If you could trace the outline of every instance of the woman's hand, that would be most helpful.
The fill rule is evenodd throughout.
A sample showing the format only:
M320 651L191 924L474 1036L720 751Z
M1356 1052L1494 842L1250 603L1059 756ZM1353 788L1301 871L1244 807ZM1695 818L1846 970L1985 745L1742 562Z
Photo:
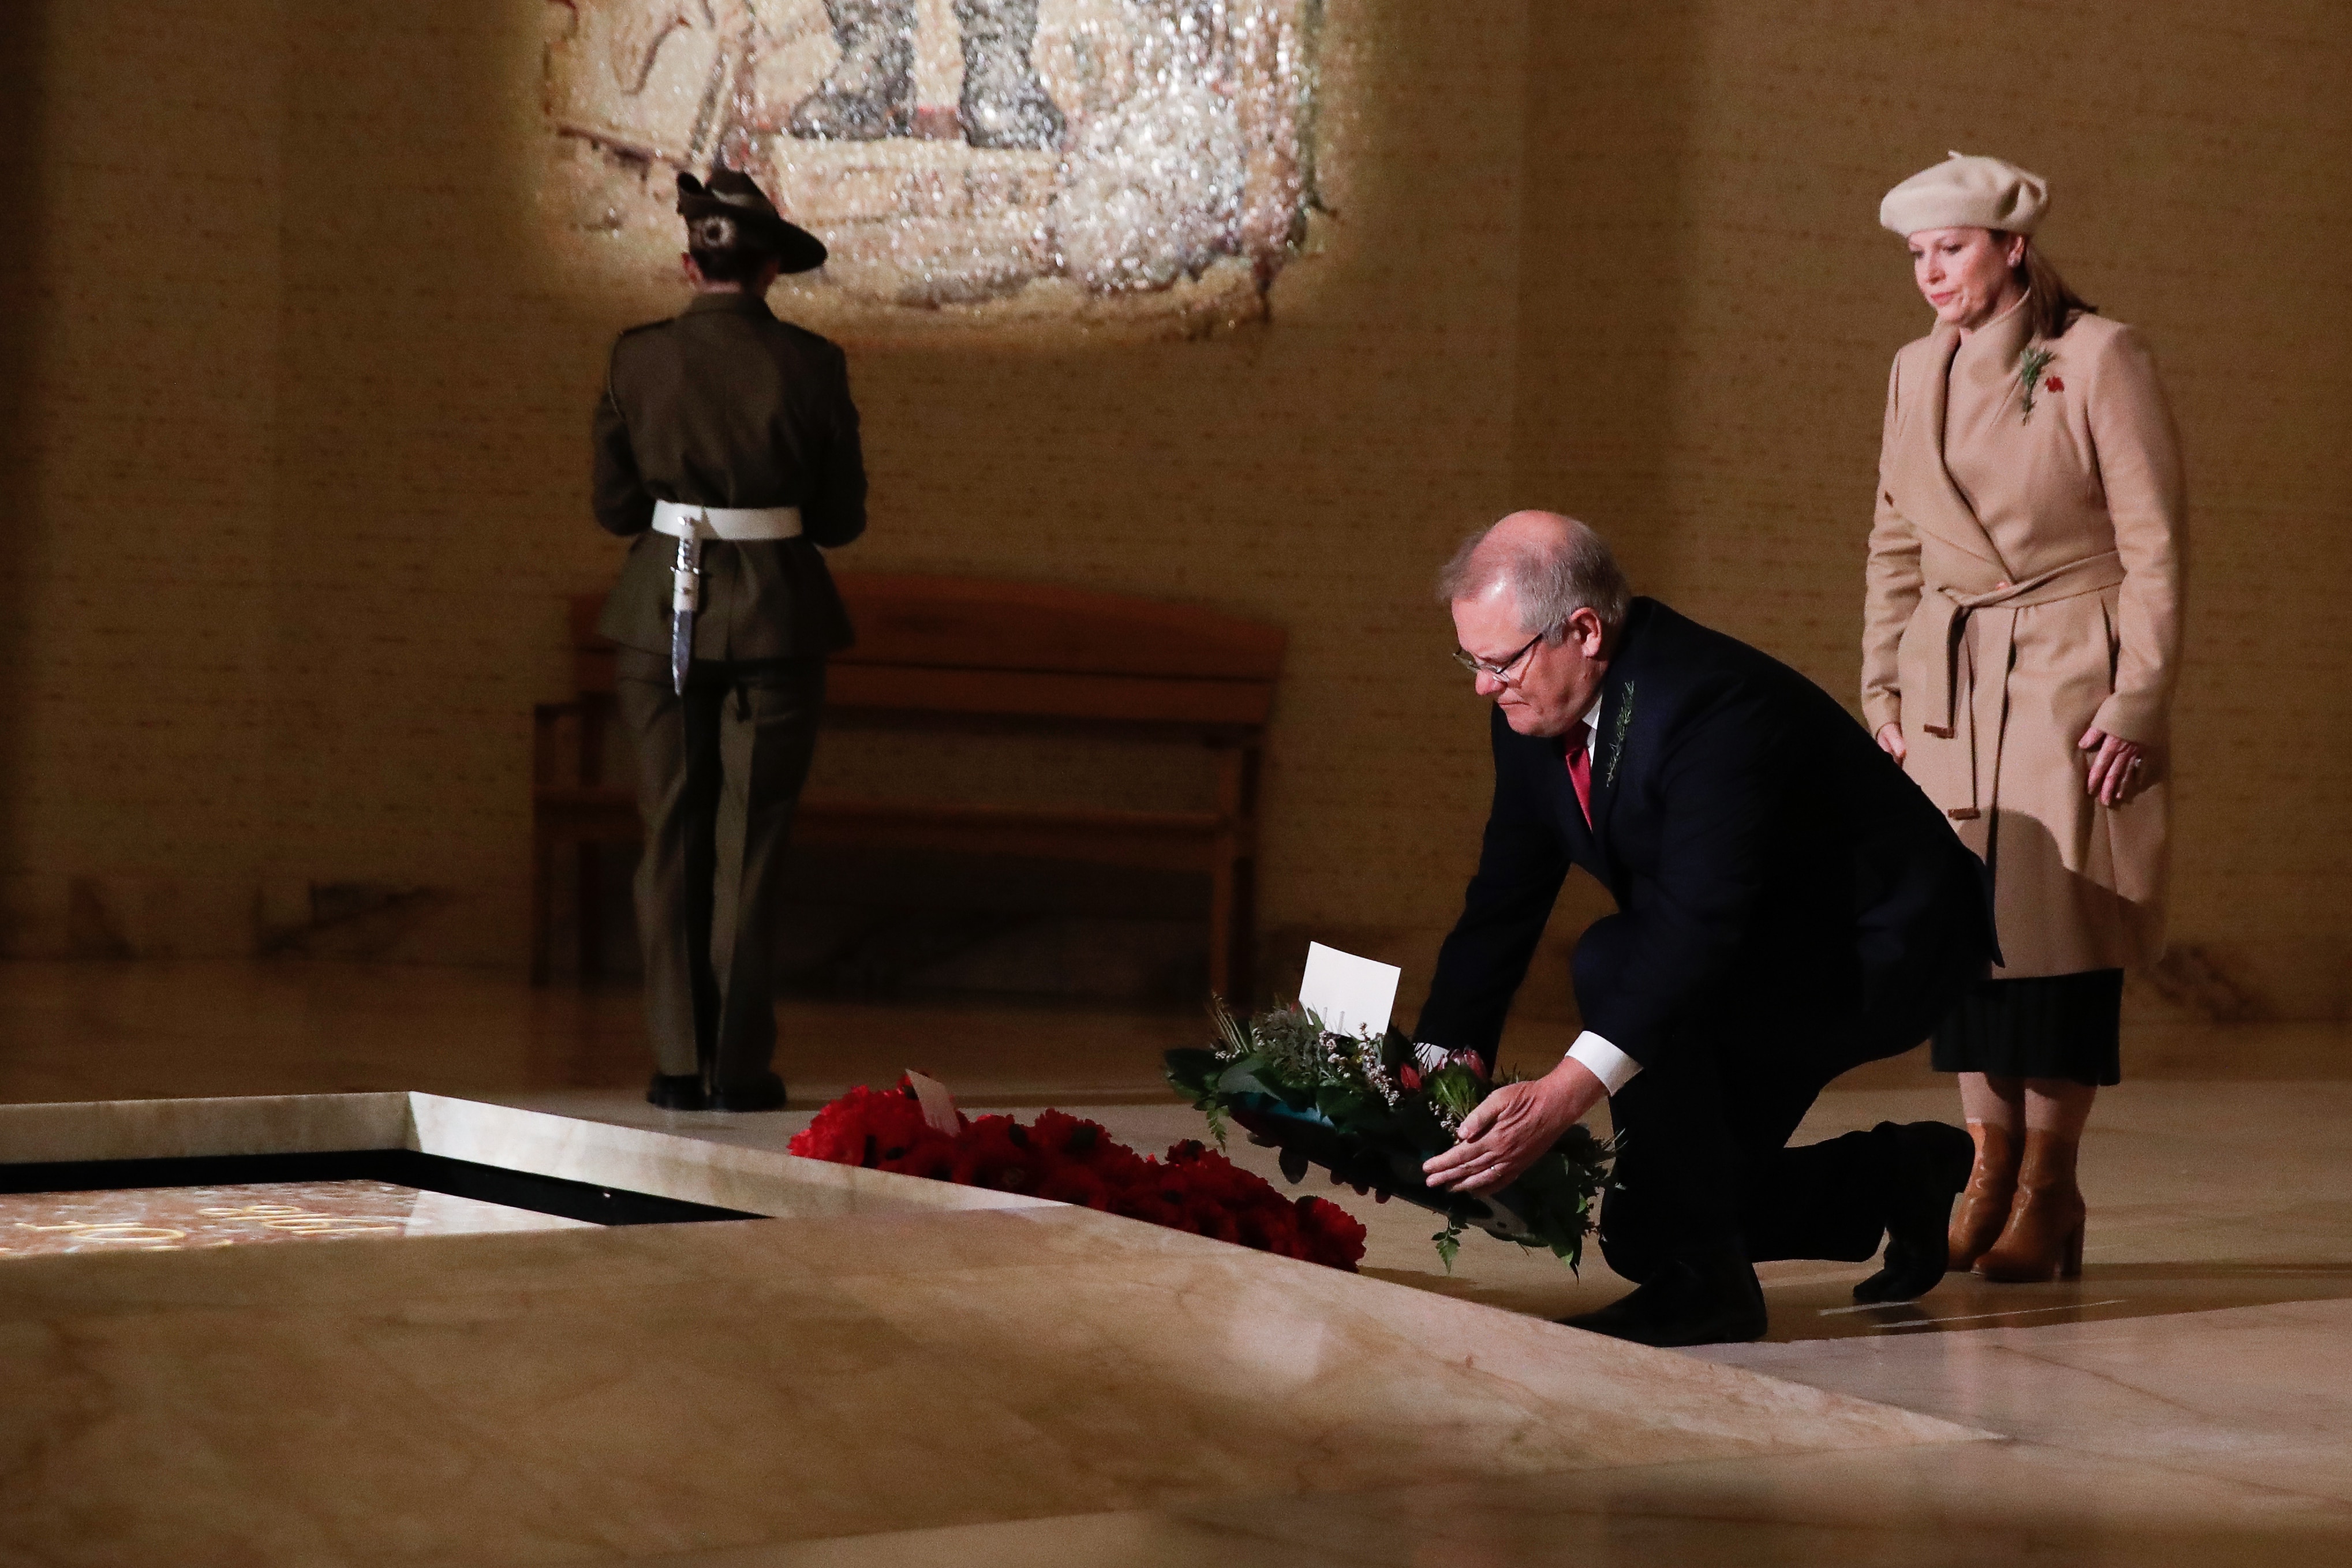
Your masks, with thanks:
M1879 727L1874 737L1880 747L1900 765L1907 759L1907 747L1899 723L1890 722Z
M2147 768L2146 748L2138 743L2110 735L2093 726L2080 738L2078 748L2095 753L2088 763L2086 791L2103 804L2112 808L2128 800L2146 785Z

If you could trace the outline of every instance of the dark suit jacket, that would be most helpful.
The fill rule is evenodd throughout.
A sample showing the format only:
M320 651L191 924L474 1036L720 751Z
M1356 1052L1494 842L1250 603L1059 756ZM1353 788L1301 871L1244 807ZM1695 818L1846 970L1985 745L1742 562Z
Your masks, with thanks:
M1507 1014L1570 864L1583 866L1613 893L1619 910L1591 926L1576 951L1573 977L1584 1024L1646 1067L1701 1038L1721 1044L1785 1031L1790 1011L1845 1065L1906 1051L1923 1040L1967 977L1982 975L1993 951L1984 870L1931 803L1832 698L1798 673L1651 600L1635 600L1603 682L1592 773L1592 827L1580 812L1559 740L1520 737L1494 713L1495 797L1481 858L1461 919L1445 943L1416 1038L1493 1055Z
M844 354L833 342L773 317L761 299L738 293L698 294L681 316L622 333L611 354L606 391L594 417L593 505L601 527L635 541L599 627L627 647L667 651L674 538L649 531L656 500L723 507L799 507L805 533L787 540L705 545L701 606L695 627L695 656L707 660L745 660L824 653L849 645L852 630L818 547L846 545L864 532L866 487L856 411L850 396Z

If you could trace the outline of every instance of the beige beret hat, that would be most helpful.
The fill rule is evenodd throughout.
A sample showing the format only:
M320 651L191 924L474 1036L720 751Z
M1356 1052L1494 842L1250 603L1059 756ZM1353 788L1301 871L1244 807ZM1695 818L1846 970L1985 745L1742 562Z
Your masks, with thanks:
M1967 226L2031 235L2049 206L2048 186L2042 178L2000 159L1952 152L1945 162L1913 175L1893 188L1883 199L1878 218L1884 227L1905 236L1926 230Z

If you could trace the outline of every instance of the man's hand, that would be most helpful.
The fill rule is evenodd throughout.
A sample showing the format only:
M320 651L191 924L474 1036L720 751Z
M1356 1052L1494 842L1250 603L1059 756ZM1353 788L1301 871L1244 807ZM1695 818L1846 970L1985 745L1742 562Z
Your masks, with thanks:
M1900 764L1907 759L1907 746L1899 723L1891 722L1880 727L1874 737L1881 749Z
M1499 1190L1517 1179L1607 1094L1600 1080L1579 1061L1566 1058L1542 1079L1502 1085L1473 1109L1457 1133L1457 1145L1424 1162L1424 1177L1432 1187L1474 1194Z

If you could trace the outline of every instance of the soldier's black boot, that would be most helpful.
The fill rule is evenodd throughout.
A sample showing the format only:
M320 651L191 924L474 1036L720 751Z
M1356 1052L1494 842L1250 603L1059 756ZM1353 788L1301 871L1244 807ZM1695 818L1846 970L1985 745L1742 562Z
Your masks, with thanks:
M821 85L794 108L788 122L792 135L805 140L869 141L911 134L913 127L914 0L826 0L826 12L843 54Z
M700 1111L709 1107L700 1074L666 1074L657 1072L653 1075L646 1097L648 1103L662 1109L678 1111Z
M771 1071L745 1083L715 1086L709 1098L709 1109L730 1112L769 1112L784 1110L788 1104L786 1088L780 1076Z
M1039 12L1039 0L955 0L954 12L960 28L964 71L959 114L968 144L988 150L1046 150L1058 145L1066 123L1035 70L1031 54Z

